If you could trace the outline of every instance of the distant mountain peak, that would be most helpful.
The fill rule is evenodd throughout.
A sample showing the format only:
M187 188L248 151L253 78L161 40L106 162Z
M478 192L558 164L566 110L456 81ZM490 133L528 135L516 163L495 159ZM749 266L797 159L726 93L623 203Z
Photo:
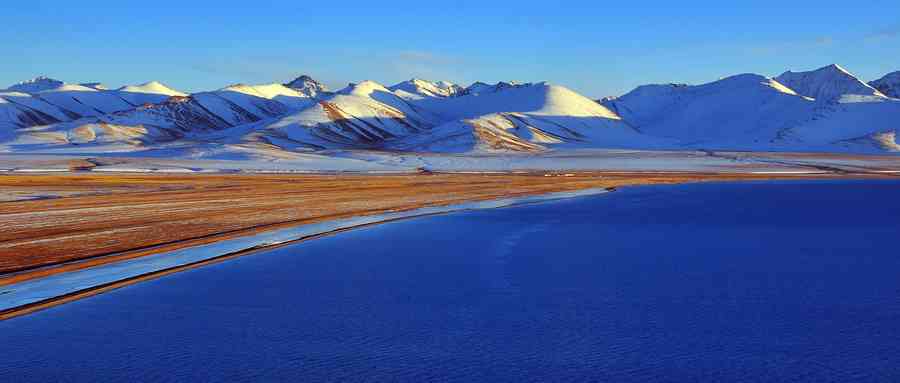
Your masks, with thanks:
M869 85L888 97L896 98L900 98L900 71L896 71L886 75L880 79L870 82Z
M149 81L139 85L132 85L124 86L118 89L119 91L135 93L141 93L156 94L170 96L182 96L186 95L185 93L175 90L160 82L153 80L154 81Z
M28 93L32 93L58 88L66 84L64 82L44 76L40 76L33 79L21 82L13 85L8 88L8 90L17 91Z
M822 101L834 101L845 95L883 96L879 91L859 79L844 68L836 64L832 64L812 71L798 72L788 71L775 78L777 82L793 90L798 94Z
M390 90L378 82L371 80L365 80L358 83L351 83L346 87L338 92L342 94L352 95L367 96L375 92L379 92L390 93Z
M835 71L838 72L848 75L853 76L848 70L838 64L834 63L836 64L831 64L825 67L820 69L821 70Z
M285 84L286 87L294 89L308 96L313 97L321 93L330 91L325 85L318 81L307 75L302 75Z
M452 97L460 94L464 89L457 85L447 81L436 81L434 82L417 78L412 79L390 86L388 89L408 98L425 97Z
M313 78L307 75L301 75L297 77L296 78L288 84L295 83L318 82L317 81L313 79Z
M534 85L533 83L523 83L516 81L501 81L493 85L488 84L480 81L478 81L463 90L462 94L468 94L476 95L480 94L493 93L509 89L522 87L526 87Z
M79 84L79 85L97 90L110 90L107 86L102 83L98 82L90 82L88 83L83 83Z

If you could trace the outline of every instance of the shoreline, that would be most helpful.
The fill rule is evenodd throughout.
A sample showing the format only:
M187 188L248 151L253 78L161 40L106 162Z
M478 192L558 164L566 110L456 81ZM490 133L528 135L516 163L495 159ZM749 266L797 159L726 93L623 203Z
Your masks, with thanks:
M531 196L466 203L446 206L425 208L402 212L373 215L298 226L294 228L231 240L238 242L223 252L203 254L208 248L222 246L221 242L138 258L134 260L135 264L146 266L148 271L115 272L115 268L122 266L124 262L106 264L113 268L112 273L102 276L107 277L104 281L85 287L84 282L76 272L60 274L58 279L70 285L59 284L53 276L0 287L0 321L24 315L54 306L163 276L221 262L347 231L403 220L468 211L512 207L571 198L601 195L612 191L607 189L587 189L573 192L551 193ZM103 265L81 271L88 278L104 270ZM56 293L48 298L37 297L47 293L46 288L55 285ZM20 303L9 304L8 300L30 293L34 295L18 298ZM162 264L152 265L159 258L166 258Z
M164 251L299 225L387 212L600 187L720 180L839 177L831 174L724 174L697 172L586 172L574 173L540 172L536 173L479 174L339 175L272 176L268 175L103 175L78 173L61 175L0 176L0 226L7 228L0 235L0 286L22 280L24 273L45 277L47 268L62 267L68 270L94 266L101 259L125 260Z
M893 179L897 177L866 174L837 174L828 173L754 174L748 173L741 175L730 174L726 177L694 174L691 178L664 182L621 182L612 186L588 188L556 192L523 194L506 198L492 198L402 210L324 220L308 224L286 223L287 227L257 230L251 233L234 237L213 236L209 242L165 251L145 250L124 258L115 254L43 267L0 276L0 320L8 319L136 283L250 254L347 230L404 219L469 210L495 208L581 196L602 194L620 186L650 185L659 183L672 184L717 181L856 179ZM637 181L637 174L631 173L632 181Z

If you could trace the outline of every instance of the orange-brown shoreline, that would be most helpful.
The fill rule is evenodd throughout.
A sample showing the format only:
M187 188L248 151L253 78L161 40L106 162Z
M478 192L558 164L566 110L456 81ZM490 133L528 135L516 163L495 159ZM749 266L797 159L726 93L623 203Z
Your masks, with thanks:
M0 176L0 189L14 187L35 189L82 188L83 194L50 199L0 203L0 225L11 225L11 231L22 235L11 240L47 244L43 254L65 250L65 246L75 246L80 257L48 257L53 261L40 263L42 253L17 253L0 251L0 269L6 273L0 276L0 286L192 246L288 227L348 217L483 200L603 187L712 181L805 179L896 178L890 175L864 174L767 174L660 172L600 172L556 173L535 172L522 174L347 175L192 175L188 176L64 174ZM119 251L104 252L93 242L78 238L83 228L54 225L52 221L23 221L18 227L14 220L4 218L21 216L23 211L29 217L39 217L43 211L50 215L84 215L75 222L91 222L101 230L113 224L110 234L114 236L122 223L147 228L157 236L142 237L137 241L123 241L131 245ZM226 194L240 206L212 206L212 217L224 218L225 224L204 225L201 236L190 236L197 231L167 232L153 229L154 225L165 225L180 219L181 215L167 215L166 202L203 204L208 201L221 199ZM259 251L252 249L104 285L0 313L0 321L145 280ZM160 208L163 212L145 211L136 219L105 221L106 217L89 215L100 209L130 207L130 204ZM268 216L272 209L283 209L285 204L297 206L321 204L310 208L321 214L274 220L282 215ZM244 221L239 219L244 213L268 219ZM11 243L9 233L0 238L0 246ZM106 238L107 243L114 243L117 238ZM246 204L258 210L248 212ZM274 196L288 201L273 201ZM339 206L328 205L330 201Z

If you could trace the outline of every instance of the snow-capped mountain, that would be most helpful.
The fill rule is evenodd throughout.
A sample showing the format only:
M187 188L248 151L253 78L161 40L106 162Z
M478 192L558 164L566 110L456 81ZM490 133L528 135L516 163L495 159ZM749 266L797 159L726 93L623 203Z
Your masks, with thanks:
M641 86L626 95L604 102L607 106L635 128L645 134L676 139L687 144L730 142L753 144L774 139L780 131L811 117L816 104L774 80L759 75L743 74L702 85L692 86L680 84L650 85Z
M329 89L323 84L306 75L302 75L284 85L284 86L295 90L308 97L315 97L320 94L328 93Z
M373 81L364 81L333 92L306 75L284 84L233 85L217 90L186 94L155 81L111 90L101 86L73 85L44 77L18 84L0 93L0 151L111 150L128 152L175 146L200 154L215 146L251 147L290 153L332 149L465 153L482 152L535 152L587 148L668 149L730 149L743 150L899 152L896 121L900 121L900 99L888 97L895 95L898 73L867 84L840 67L833 65L808 72L787 72L775 78L746 73L699 85L669 84L641 86L623 96L591 100L565 87L543 83L477 82L465 88L446 82L415 79L387 87Z
M900 120L900 100L887 98L838 66L832 65L812 72L788 73L773 79L751 74L739 75L703 85L656 85L642 86L623 96L603 103L644 134L677 139L683 147L699 148L755 150L893 150L895 145L886 141L897 128L895 121ZM794 89L781 82L779 78L800 89Z
M277 84L251 86L240 84L209 92L202 92L190 95L172 89L158 82L150 82L137 86L128 86L112 91L103 91L76 85L65 84L55 89L43 90L30 95L16 92L0 93L0 98L14 102L16 120L4 124L20 132L17 142L34 147L73 144L97 144L152 145L206 132L215 131L275 118L306 107L314 103L313 99L296 90Z
M811 71L803 72L786 72L774 79L801 95L821 101L832 101L844 95L884 96L874 88L860 80L845 69L835 64L834 64Z
M64 82L47 77L41 76L33 79L21 82L8 87L8 91L27 93L34 93L46 90L58 88L64 85Z
M173 89L157 81L152 81L137 85L130 85L121 87L117 91L120 96L128 102L133 105L139 106L147 104L155 104L160 103L173 96L187 96L187 94Z
M115 90L110 90L98 83L70 84L44 77L13 85L6 91L0 91L0 97L19 109L16 113L27 115L45 115L53 118L49 120L45 118L20 120L17 126L22 127L44 125L48 122L62 122L87 117L94 117L129 110L144 104L161 102L173 95L185 95L155 81L138 86L128 86Z
M263 140L268 143L294 148L331 148L336 147L377 148L384 142L396 138L424 132L432 127L437 121L433 114L415 107L382 85L372 81L365 81L358 84L351 84L347 87L332 94L319 98L317 102L304 109L281 118L258 132L253 133L248 137L257 140Z
M508 89L512 89L520 87L525 87L533 85L529 83L507 82L502 81L492 85L482 82L476 82L464 89L461 93L463 95L474 95L494 93Z
M424 99L412 102L417 108L435 111L444 122L427 133L390 143L391 148L420 151L466 152L475 151L511 151L534 152L567 147L597 147L618 148L631 146L654 147L662 144L663 140L654 137L642 136L607 108L564 87L540 83L509 87L502 91L470 94L443 100L437 99Z
M409 93L402 89L392 90L372 81L365 81L348 87L321 99L316 104L247 133L243 141L261 142L291 149L347 148L416 151L465 152L478 151L541 151L556 147L626 147L631 143L638 143L643 147L656 144L663 140L638 134L608 109L564 87L540 84L511 87L505 91L470 95L409 97Z
M430 82L430 81L418 79L412 79L394 85L387 88L399 96L408 99L418 99L424 97L452 97L460 94L465 90L461 86L445 81Z
M101 83L97 82L92 82L88 83L83 83L79 84L79 85L98 90L109 90L109 88L105 85Z
M883 94L889 97L896 98L900 98L900 71L896 71L888 74L877 80L871 82L868 84Z

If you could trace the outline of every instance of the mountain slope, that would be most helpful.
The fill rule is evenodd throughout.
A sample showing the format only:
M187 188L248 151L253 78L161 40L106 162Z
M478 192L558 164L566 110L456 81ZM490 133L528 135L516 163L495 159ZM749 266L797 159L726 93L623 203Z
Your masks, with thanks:
M431 128L436 122L435 115L415 107L380 84L370 81L365 81L358 84L353 84L333 94L322 97L313 105L284 117L266 126L264 130L247 135L247 139L260 141L290 148L379 148L383 142L405 136L420 133Z
M817 116L804 124L792 128L784 132L784 148L807 148L832 151L841 148L853 151L874 152L886 151L896 152L898 148L897 133L900 129L900 100L883 97L845 95L826 107L817 110Z
M109 90L95 83L81 85L69 84L56 80L42 77L11 86L9 91L0 92L0 96L10 103L19 107L21 113L51 116L53 118L32 118L20 119L20 128L74 120L85 117L93 117L130 110L140 105L163 102L171 96L184 96L185 94L171 89L157 82L152 82L137 86L128 86L115 90Z
M52 123L59 121L49 115L26 107L17 105L2 97L5 93L0 93L0 140L8 139L13 136L15 131L25 126L39 125Z
M16 126L23 127L47 124L62 121L67 121L78 116L67 112L38 98L25 93L17 92L12 92L0 92L0 100L5 104L6 112L24 116L10 119L18 121Z
M123 99L115 92L99 90L79 85L67 84L56 88L41 91L31 94L35 97L61 108L83 117L94 116L126 110L133 108L134 106Z

